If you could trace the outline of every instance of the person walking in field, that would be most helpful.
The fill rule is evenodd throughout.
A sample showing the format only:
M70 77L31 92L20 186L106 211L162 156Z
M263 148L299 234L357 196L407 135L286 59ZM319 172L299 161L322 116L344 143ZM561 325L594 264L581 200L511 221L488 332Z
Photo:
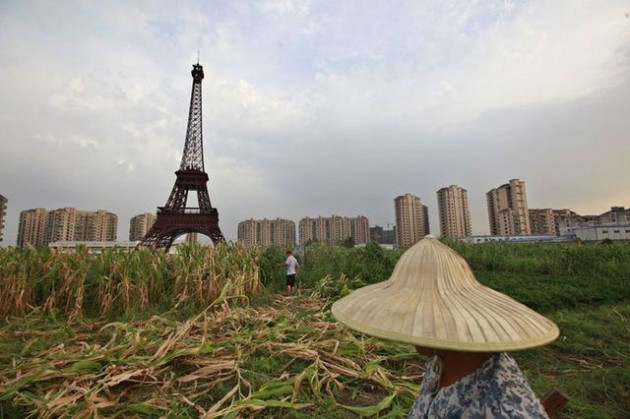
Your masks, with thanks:
M553 322L506 295L486 287L477 281L467 263L458 253L431 236L427 236L402 255L389 280L358 289L333 304L331 311L338 321L355 330L370 335L414 345L418 353L429 357L418 397L412 407L408 417L414 419L437 418L548 418L547 412L532 390L515 361L507 352L528 349L550 343L558 337L560 331Z
M286 254L287 256L286 260L284 264L278 264L277 267L286 267L286 282L287 294L292 295L294 291L296 281L296 277L299 269L299 264L296 258L292 254L291 250L287 250Z

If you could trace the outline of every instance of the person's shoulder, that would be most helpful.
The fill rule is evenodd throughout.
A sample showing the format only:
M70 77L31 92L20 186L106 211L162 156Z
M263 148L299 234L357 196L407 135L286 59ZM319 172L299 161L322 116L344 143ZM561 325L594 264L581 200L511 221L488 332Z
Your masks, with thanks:
M541 403L529 385L524 375L513 358L507 354L503 353L496 357L494 368L494 381L497 385L497 398L499 405L500 411L509 412L512 417L546 418L548 417Z
M515 361L508 354L500 353L492 356L478 369L453 385L440 390L442 407L445 417L460 417L464 411L467 417L475 417L510 418L514 417L543 418L547 417L542 406L531 389Z

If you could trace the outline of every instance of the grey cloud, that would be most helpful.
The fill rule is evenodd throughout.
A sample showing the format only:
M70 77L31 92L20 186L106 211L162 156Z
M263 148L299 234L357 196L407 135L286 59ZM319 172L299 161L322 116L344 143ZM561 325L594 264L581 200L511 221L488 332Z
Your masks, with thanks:
M236 224L243 219L279 216L296 220L306 215L365 214L375 223L393 222L393 197L408 192L418 194L430 209L433 231L437 232L436 189L455 183L468 189L475 233L488 232L484 192L516 176L527 182L530 207L568 207L580 212L603 212L610 205L630 205L623 180L628 178L628 120L630 26L622 12L625 2L585 3L581 10L572 2L489 3L462 5L458 2L411 2L377 3L369 8L343 2L229 2L212 4L186 2L175 7L169 2L99 4L79 2L52 4L26 1L2 4L0 32L0 142L0 193L10 198L5 244L16 239L18 212L26 208L74 206L84 209L104 208L119 214L119 239L126 239L129 217L164 204L174 180L184 140L190 92L190 66L199 48L204 69L204 136L211 197L221 215L221 225L228 238L236 237Z

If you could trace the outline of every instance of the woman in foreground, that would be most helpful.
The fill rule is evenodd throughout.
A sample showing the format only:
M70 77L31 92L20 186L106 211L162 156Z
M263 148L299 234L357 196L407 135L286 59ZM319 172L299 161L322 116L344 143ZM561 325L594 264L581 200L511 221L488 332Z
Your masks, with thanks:
M358 289L333 304L332 313L342 323L353 329L370 335L414 345L419 353L430 356L419 394L409 414L409 418L547 418L547 414L513 359L506 352L526 349L547 344L558 338L559 330L554 323L520 303L503 294L481 285L475 278L467 263L458 253L431 236L427 236L403 254L389 280Z

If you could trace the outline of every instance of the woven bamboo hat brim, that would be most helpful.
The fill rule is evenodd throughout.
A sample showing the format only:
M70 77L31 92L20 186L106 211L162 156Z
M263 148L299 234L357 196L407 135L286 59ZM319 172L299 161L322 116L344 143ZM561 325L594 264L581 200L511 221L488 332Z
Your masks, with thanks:
M340 322L357 331L374 336L424 347L449 350L477 352L499 352L526 349L550 343L558 337L559 331L554 323L526 306L503 294L481 285L475 278L466 261L456 252L433 237L429 237L420 241L404 253L397 264L389 280L358 289L333 304L332 313Z

